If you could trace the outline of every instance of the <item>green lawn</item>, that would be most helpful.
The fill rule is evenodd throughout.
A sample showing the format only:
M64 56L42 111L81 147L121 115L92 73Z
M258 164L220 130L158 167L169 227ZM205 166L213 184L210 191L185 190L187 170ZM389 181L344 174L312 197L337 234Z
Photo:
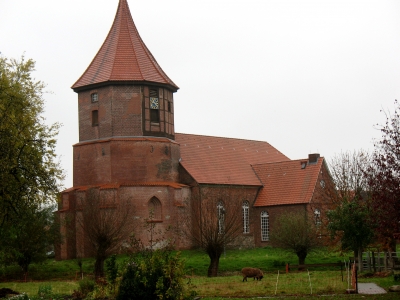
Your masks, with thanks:
M186 272L188 279L202 299L211 299L215 300L230 297L238 299L251 299L251 297L285 297L294 295L306 299L311 295L328 295L326 299L361 299L360 295L343 295L347 287L346 272L343 272L344 280L342 281L340 267L322 268L316 268L303 272L292 272L288 274L284 273L286 263L297 264L297 257L277 249L268 247L248 250L228 250L220 259L219 278L206 278L209 259L205 253L198 251L182 251L182 257L186 262ZM0 269L0 288L7 287L20 292L24 292L31 296L36 295L40 285L51 285L54 294L71 294L73 290L78 288L79 266L75 260L62 261L48 260L41 264L33 264L30 269L27 283L21 282L22 274L16 266ZM327 250L322 250L311 254L306 258L306 263L332 263L342 261L350 255L342 256ZM265 275L262 281L255 281L251 279L247 282L243 282L240 273L241 268L246 266L257 267L263 270ZM392 276L384 277L363 278L360 275L359 282L374 282L386 289L395 283ZM94 259L83 259L83 265L84 277L91 277L94 264ZM362 299L384 299L390 300L400 298L399 294L387 293L389 294L371 296L363 295ZM121 264L127 260L127 256L119 256L117 261Z

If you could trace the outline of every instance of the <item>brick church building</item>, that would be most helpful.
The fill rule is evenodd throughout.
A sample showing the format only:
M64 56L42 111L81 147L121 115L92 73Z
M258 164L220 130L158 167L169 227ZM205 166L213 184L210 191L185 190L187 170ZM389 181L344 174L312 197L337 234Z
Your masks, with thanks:
M174 129L174 94L179 88L164 72L142 40L134 23L126 0L120 0L113 24L102 46L82 76L71 87L78 95L79 121L79 142L73 146L73 187L62 192L58 213L61 220L69 220L68 224L61 227L64 238L56 254L58 260L90 255L90 250L78 235L79 230L77 222L80 201L85 201L88 189L96 189L103 197L111 197L116 204L123 199L129 199L133 205L132 218L139 220L148 220L150 211L160 230L180 226L178 217L183 208L191 207L192 202L201 201L201 190L214 191L214 195L234 190L236 197L229 192L229 199L224 199L215 210L240 202L242 209L240 220L242 228L240 247L261 247L269 244L269 235L273 228L273 222L282 212L303 210L318 218L322 218L326 209L326 199L323 195L326 183L331 179L324 158L312 153L305 159L291 160L267 142L229 138L176 133ZM190 240L178 237L175 245L179 248L190 248L194 246ZM136 229L135 235L148 242L147 232Z

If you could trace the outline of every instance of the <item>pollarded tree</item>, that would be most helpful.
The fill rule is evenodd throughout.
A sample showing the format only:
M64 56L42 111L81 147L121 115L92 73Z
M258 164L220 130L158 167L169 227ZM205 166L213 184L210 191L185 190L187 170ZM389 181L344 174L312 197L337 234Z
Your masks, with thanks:
M297 255L299 264L304 266L307 255L311 252L322 246L322 240L319 235L319 231L318 227L313 220L309 218L305 211L303 212L290 212L281 214L273 225L273 229L270 235L270 240L273 245L284 249Z
M183 230L184 234L193 241L195 245L206 252L211 260L208 269L208 277L214 277L218 275L219 261L226 248L235 243L243 232L244 228L243 211L244 199L246 199L246 189L222 186L211 186L196 188L192 199L191 212L186 212L182 215L187 217L182 220ZM246 214L246 222L248 221L247 216ZM250 225L246 223L247 227Z
M376 223L377 229L380 239L388 250L395 251L395 235L400 233L400 105L396 99L395 104L395 109L393 113L386 113L386 122L380 129L382 136L375 144L374 151L372 158L372 163L367 173L372 199L372 206Z
M35 65L34 61L23 58L19 61L0 56L0 227L6 218L13 218L21 211L33 203L37 204L56 199L56 195L59 190L62 171L59 164L56 160L55 147L59 127L57 123L50 126L46 125L42 115L44 110L44 84L40 81L35 81L32 77Z
M104 277L104 261L112 254L116 253L124 242L128 242L130 237L133 232L133 222L131 204L129 200L117 202L114 192L102 194L99 189L94 188L88 190L85 197L81 199L77 209L82 213L77 216L77 222L79 226L78 236L82 243L86 239L89 243L92 249L93 254L96 260L94 273L97 278ZM79 236L79 232L81 232L82 236Z

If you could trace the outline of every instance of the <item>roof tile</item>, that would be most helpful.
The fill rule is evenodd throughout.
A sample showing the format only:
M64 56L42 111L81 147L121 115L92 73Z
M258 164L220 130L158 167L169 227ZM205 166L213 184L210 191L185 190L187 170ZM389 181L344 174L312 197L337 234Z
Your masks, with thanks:
M309 164L304 168L301 167L301 163L306 159L279 162L253 165L253 168L258 177L262 181L263 186L258 195L255 205L256 207L277 205L309 203L312 199L319 174L321 170L324 158L321 157L316 164Z
M179 88L166 74L161 68L141 38L132 19L127 0L120 0L115 18L112 26L107 37L102 46L89 66L83 74L72 87L75 90L90 85L113 81L120 82L126 81L131 82L131 81L150 82L164 84L174 91Z
M180 144L181 158L181 164L198 183L221 184L232 184L260 186L261 184L250 164L283 161L290 160L267 142L229 138L207 136L176 133L175 140Z

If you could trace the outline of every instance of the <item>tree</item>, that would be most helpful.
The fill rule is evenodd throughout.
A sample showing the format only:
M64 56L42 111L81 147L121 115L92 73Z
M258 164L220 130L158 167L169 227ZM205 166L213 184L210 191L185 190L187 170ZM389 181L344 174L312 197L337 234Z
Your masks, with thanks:
M234 243L243 232L243 199L246 199L246 188L237 188L217 186L211 187L199 187L195 189L191 204L192 212L187 212L183 215L189 217L183 221L184 227L184 234L193 241L196 246L202 249L208 254L210 261L208 272L208 277L213 277L218 276L219 260L226 248Z
M295 253L298 257L299 265L305 265L305 260L308 254L321 246L322 242L319 236L318 229L315 223L308 217L306 212L288 212L290 213L285 213L279 216L273 226L273 230L270 235L270 240L273 245L287 250L287 251Z
M372 207L374 214L374 219L376 220L377 232L381 241L388 250L392 251L396 251L395 235L400 233L400 105L396 99L394 113L384 112L386 116L386 121L384 125L377 125L382 135L380 139L375 142L371 165L366 172L371 193L372 199Z
M354 258L360 257L362 250L372 242L374 234L370 211L368 207L362 199L353 199L349 201L344 200L335 210L328 212L329 223L328 228L331 232L331 236L339 236L341 244L342 250L352 250L354 253Z
M351 152L349 151L338 154L333 157L329 164L330 173L335 187L333 195L329 195L334 199L334 202L338 205L344 201L348 202L356 198L365 197L368 190L368 182L365 173L369 166L371 159L369 154L362 150Z
M128 241L130 236L133 231L133 219L131 215L131 205L129 200L116 202L114 191L109 194L102 194L99 189L93 188L87 191L86 196L80 203L81 214L77 216L77 222L81 230L80 243L84 243L86 239L90 243L91 249L96 260L94 272L96 278L104 277L104 261L112 254L116 252L122 246L123 242Z
M41 262L47 258L46 254L52 247L59 238L59 232L55 225L53 212L56 207L52 206L39 208L36 206L25 207L23 211L20 210L20 214L17 220L10 222L6 222L0 229L1 249L6 258L6 263L17 263L21 268L26 278L29 266L33 262Z
M371 216L369 187L365 172L368 168L370 164L370 156L363 150L351 152L343 152L333 158L330 165L331 174L335 187L332 197L335 201L336 205L335 209L328 212L328 229L330 232L332 240L340 240L342 250L353 250L355 259L361 255L363 249L372 242L374 235L374 226Z
M44 110L44 84L40 81L35 81L32 77L35 65L33 60L25 60L24 56L20 61L0 57L0 179L0 227L6 219L15 218L25 209L32 204L43 203L50 200L55 200L60 187L60 181L63 177L59 163L55 161L56 157L55 151L56 141L55 137L58 133L59 123L47 126L42 115Z

